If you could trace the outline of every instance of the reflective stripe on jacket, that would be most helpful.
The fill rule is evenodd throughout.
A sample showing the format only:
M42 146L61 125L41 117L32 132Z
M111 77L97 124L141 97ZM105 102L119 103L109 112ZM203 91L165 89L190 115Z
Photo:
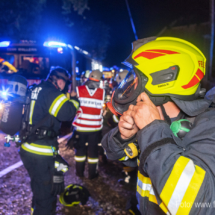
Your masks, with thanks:
M21 146L23 150L24 148L24 150L34 154L49 156L53 156L53 150L55 151L56 149L54 146L52 150L52 148L53 147L49 146L42 145L31 143L30 144L26 142L27 143L23 143Z

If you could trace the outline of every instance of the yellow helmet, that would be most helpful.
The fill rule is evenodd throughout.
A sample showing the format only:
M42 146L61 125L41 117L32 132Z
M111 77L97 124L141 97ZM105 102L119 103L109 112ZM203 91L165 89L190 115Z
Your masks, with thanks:
M145 89L152 95L169 95L183 99L189 100L191 96L195 95L199 85L200 80L204 77L205 73L205 67L206 59L204 55L197 47L190 43L184 40L176 38L170 37L159 37L143 45L136 50L134 50L132 54L132 58L136 63L135 67L145 75L148 79Z
M200 88L200 82L205 75L206 59L203 53L195 46L189 42L181 39L170 37L151 37L139 40L138 40L133 43L133 49L131 55L125 60L124 64L132 68L121 84L116 90L112 100L112 104L115 110L120 114L121 114L127 109L130 104L135 104L137 96L142 92L146 92L155 105L160 105L174 98L187 101L194 100L205 93Z
M64 205L65 206L72 207L77 205L81 203L83 205L85 205L88 200L90 196L90 194L88 190L84 187L80 185L76 184L69 184L65 189L63 193L61 193L59 199L60 203Z

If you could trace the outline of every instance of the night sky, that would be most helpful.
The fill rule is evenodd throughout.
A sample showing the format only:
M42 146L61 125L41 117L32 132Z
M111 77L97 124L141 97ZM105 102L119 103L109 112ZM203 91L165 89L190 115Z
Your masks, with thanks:
M169 26L171 22L177 19L183 18L183 21L179 22L182 25L187 24L186 25L208 21L210 12L209 5L209 0L128 0L133 18L139 40L141 38L157 35L165 26ZM103 62L104 66L109 66L118 65L131 53L131 43L135 40L126 6L125 0L89 0L89 4L90 10L85 12L86 17L90 16L97 20L101 20L110 27L110 44L107 53L107 57Z

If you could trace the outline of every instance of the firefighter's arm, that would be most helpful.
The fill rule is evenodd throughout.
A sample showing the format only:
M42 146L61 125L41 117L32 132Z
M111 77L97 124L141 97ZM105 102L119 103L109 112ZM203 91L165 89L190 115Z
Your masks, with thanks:
M124 140L120 137L119 128L117 127L113 129L103 137L102 142L101 142L104 149L106 153L108 159L113 160L118 160L122 162L126 165L128 166L135 167L137 166L137 160L136 158L130 159L126 154L124 150L126 146L130 143L135 141L136 139L136 135L126 140Z
M202 162L203 156L202 158L190 159L189 152L185 154L185 149L182 147L184 142L174 136L167 123L162 120L155 120L138 132L138 144L141 150L140 159L139 170L138 193L142 196L147 196L157 204L158 204L165 213L169 212L171 214L198 214L199 209L194 206L200 202L203 202L210 199L210 191L207 186L208 179L211 173L206 172L206 169ZM148 193L146 183L153 187L154 193ZM193 213L190 213L191 209Z
M66 96L66 95L59 92L54 95L49 95L53 97L51 99L52 101L49 108L49 113L55 117L60 121L68 121L73 119L74 118L79 107L79 102L77 98L75 97L71 97L69 100Z

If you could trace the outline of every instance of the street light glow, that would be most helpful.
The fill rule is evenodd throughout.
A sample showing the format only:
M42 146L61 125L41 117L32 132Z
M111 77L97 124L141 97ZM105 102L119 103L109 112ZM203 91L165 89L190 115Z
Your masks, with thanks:
M86 51L84 50L83 50L83 53L86 55L90 54Z
M57 49L58 53L62 54L63 53L63 49L64 48L60 47L58 48Z
M77 50L80 50L80 48L76 46L73 47Z

